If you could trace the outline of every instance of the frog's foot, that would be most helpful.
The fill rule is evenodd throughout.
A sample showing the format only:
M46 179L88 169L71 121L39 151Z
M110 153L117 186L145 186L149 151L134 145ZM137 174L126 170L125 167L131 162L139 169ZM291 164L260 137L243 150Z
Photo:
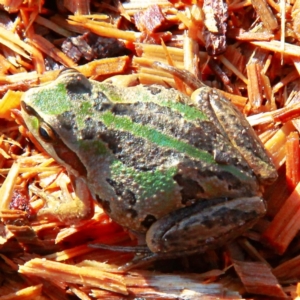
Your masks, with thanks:
M34 185L29 186L30 191L44 201L44 206L38 211L38 216L50 219L54 219L71 224L73 224L85 219L88 219L92 217L94 213L94 206L93 199L88 188L83 180L79 177L73 180L72 179L73 176L70 175L76 193L70 193L67 185L70 183L66 180L64 175L60 174L56 179L57 183L60 187L60 191L54 195L45 191Z
M198 79L195 75L190 72L186 70L182 70L172 66L163 63L158 61L156 61L152 63L152 67L156 69L164 71L175 76L181 80L186 84L192 89L195 90L200 88L206 86L203 82Z

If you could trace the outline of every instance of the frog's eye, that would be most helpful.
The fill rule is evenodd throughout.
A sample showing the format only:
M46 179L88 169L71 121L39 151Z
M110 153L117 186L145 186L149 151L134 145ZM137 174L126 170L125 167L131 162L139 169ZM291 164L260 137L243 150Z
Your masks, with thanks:
M55 135L52 129L47 124L43 123L41 123L39 129L39 134L41 138L42 139L46 142L51 142L55 140Z

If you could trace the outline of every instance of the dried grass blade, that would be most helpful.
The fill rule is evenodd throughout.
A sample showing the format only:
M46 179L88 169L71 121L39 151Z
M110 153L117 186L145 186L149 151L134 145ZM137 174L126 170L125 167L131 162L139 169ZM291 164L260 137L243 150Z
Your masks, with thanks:
M0 35L0 44L1 44L9 48L9 49L30 60L30 56L24 51L12 42L9 40L7 40L3 38Z
M83 300L91 300L91 298L87 295L88 294L82 291L78 288L76 286L70 285L69 284L69 288L72 293L76 296L77 296L78 299Z
M32 47L23 41L15 34L10 31L5 29L6 28L1 27L0 34L1 39L4 41L9 42L12 47L11 49L15 51L21 55L25 57L30 59L30 57L27 53L31 54L32 52ZM26 54L24 51L24 50L27 52Z
M294 58L291 58L298 73L300 76L300 59L298 58L292 57Z
M55 15L50 18L51 21L62 28L63 28L68 31L73 32L80 34L83 34L87 32L88 31L84 28L77 25L79 24L77 22L76 25L69 24L67 20L61 16L59 15Z
M271 111L276 109L277 108L272 90L270 79L269 77L264 74L263 70L262 69L260 76L261 76L262 88L264 92L264 96L267 101L265 106Z
M227 58L222 55L221 55L218 57L221 62L231 71L241 80L246 84L248 84L248 79L233 65Z
M62 169L63 168L58 166L52 167L45 167L35 166L33 167L20 167L19 169L19 173L23 173L30 172L31 174L35 173L46 172L54 172L52 173L60 172ZM5 169L0 169L0 174L9 174L11 168L7 168Z
M40 16L37 16L36 20L35 18L35 23L39 24L40 25L44 26L65 37L71 37L72 35L72 33L64 28L60 26L59 26L53 22L52 21Z
M200 60L199 55L199 46L197 42L192 38L188 35L184 35L184 42L183 46L184 58L184 69L187 70L196 76L196 78L200 78L199 61Z

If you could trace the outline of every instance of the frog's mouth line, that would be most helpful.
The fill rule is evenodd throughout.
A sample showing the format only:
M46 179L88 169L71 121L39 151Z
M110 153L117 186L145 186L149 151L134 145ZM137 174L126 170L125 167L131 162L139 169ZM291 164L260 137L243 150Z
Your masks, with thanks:
M69 147L65 144L49 124L47 124L33 108L29 106L23 101L21 101L22 114L26 114L30 120L35 119L36 126L31 126L24 118L24 122L37 141L47 153L55 159L73 173L78 173L73 175L87 176L87 170L75 152L71 151Z

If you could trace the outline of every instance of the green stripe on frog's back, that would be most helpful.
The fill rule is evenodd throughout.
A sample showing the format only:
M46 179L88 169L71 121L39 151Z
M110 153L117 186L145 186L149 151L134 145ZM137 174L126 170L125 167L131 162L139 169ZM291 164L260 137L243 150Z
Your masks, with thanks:
M194 106L189 105L187 104L191 99L187 96L178 92L177 90L171 89L167 89L163 87L157 86L152 86L146 87L142 86L138 86L137 89L143 89L143 95L144 95L140 101L145 102L152 102L164 107L167 107L181 114L185 119L189 121L198 120L202 121L204 120L208 120L207 116L204 113Z
M137 123L133 122L129 116L121 116L113 114L111 111L106 111L99 116L104 125L113 130L130 132L133 136L142 138L160 147L174 150L178 152L207 164L216 165L217 163L212 155L206 151L199 149L191 144L184 141L168 135L150 126ZM226 172L228 172L241 179L242 180L248 180L248 175L243 172L238 168L234 166L218 164L218 167L222 169Z
M170 89L167 89L163 87L153 86L146 87L142 85L131 87L126 88L124 94L124 89L117 90L115 86L112 86L108 84L103 84L99 83L99 86L102 90L112 102L117 103L128 103L143 102L147 103L151 102L163 107L171 108L174 111L179 113L187 120L191 121L198 120L202 121L204 120L208 120L207 116L204 113L194 106L183 103L188 101L188 97L172 89L173 93L170 93ZM170 100L170 95L174 96Z
M44 89L40 89L39 93L34 93L30 96L32 96L32 100L33 106L38 108L38 110L48 115L55 115L62 114L70 108L71 102L67 96L67 91L64 84L57 84L54 88L52 85L49 89L45 88Z
M171 108L171 109L180 113L181 113L184 118L189 121L200 120L200 121L207 120L208 120L207 116L201 111L197 109L194 107L178 102L168 101L162 101L156 103L159 104L159 105Z
M150 91L152 91L154 87L149 87L148 93L143 92L145 95L138 101L145 102L152 102L160 106L169 108L176 112L180 113L185 120L190 121L198 120L201 121L208 120L207 116L201 111L196 107L180 102L188 99L183 95L176 91L176 95L171 99L167 99L167 97L170 98L169 93L167 94L165 93L166 89L162 88L156 88L164 92L158 92L153 95Z
M127 116L115 116L112 112L108 111L99 116L106 126L114 129L127 131L131 133L135 136L143 138L150 141L155 144L159 146L174 149L180 152L189 156L211 164L215 164L216 163L212 155L205 151L199 149L190 144L167 135L157 130L146 125L142 125L134 122Z

